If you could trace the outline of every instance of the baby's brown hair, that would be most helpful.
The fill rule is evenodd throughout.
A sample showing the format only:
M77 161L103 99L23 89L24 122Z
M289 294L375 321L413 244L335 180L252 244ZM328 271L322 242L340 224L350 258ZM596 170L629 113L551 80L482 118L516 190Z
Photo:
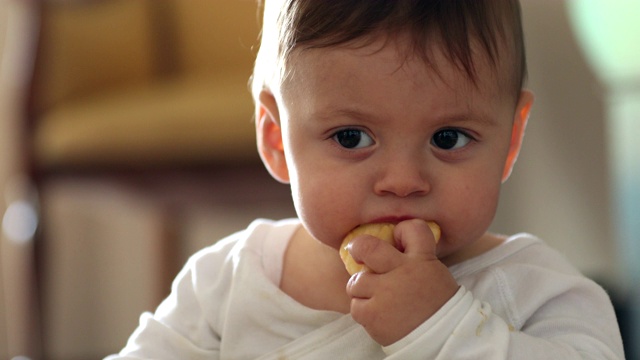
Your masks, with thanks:
M408 34L411 40L407 56L417 55L436 70L430 52L431 41L438 41L446 57L468 75L469 79L476 82L476 73L474 63L474 48L479 48L494 67L496 74L500 74L503 70L498 68L498 63L508 64L510 75L503 86L517 99L526 77L526 64L520 6L517 0L298 0L266 0L261 47L257 58L253 79L253 92L256 99L261 89L278 87L291 72L286 66L293 50L309 48L323 48L347 44L364 47L377 33L389 36Z

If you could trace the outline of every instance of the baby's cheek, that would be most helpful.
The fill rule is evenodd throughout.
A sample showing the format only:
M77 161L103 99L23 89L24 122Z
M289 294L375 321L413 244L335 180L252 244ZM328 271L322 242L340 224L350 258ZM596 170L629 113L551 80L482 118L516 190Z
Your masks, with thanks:
M312 189L308 189L305 193L304 197L300 197L296 203L296 211L303 224L312 237L321 242L333 248L338 249L345 234L352 229L354 225L350 225L346 220L348 217L343 210L345 205L340 201L331 199L332 197L320 191L316 193Z
M449 206L444 206L449 210L443 213L443 217L440 224L442 228L442 241L439 245L438 250L443 252L447 252L465 245L477 239L485 233L489 228L493 220L497 208L499 191L490 186L470 192L469 192L458 198L457 202L449 202Z

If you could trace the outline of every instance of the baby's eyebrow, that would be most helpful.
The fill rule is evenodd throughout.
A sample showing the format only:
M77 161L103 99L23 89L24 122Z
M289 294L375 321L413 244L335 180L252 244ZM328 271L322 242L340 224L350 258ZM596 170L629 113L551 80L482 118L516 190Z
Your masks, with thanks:
M373 112L369 112L355 108L348 108L336 108L324 110L321 109L314 114L314 117L320 120L327 120L327 121L338 118L347 118L356 120L367 121L375 121L377 117Z
M492 127L497 125L497 122L495 118L481 113L473 113L461 113L445 115L438 118L438 121L448 124L453 124L474 123L479 124L486 127Z
M469 124L473 123L485 127L495 127L498 123L494 117L479 111L475 112L471 111L452 112L449 113L439 114L425 114L424 120L440 126L451 126ZM313 113L313 117L320 121L329 121L339 119L350 119L363 122L368 122L372 123L385 121L389 119L389 116L378 114L372 111L363 110L356 107L339 107L341 108L321 109Z
M479 110L475 111L470 110L468 111L454 112L437 115L431 118L431 122L435 118L438 123L445 124L455 125L459 124L461 125L471 123L478 124L484 127L492 127L498 125L497 118Z

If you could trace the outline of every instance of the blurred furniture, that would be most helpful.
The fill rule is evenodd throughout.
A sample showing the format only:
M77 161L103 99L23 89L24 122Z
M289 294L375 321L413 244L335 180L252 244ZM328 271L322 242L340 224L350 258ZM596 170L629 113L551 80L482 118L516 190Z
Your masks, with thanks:
M250 191L271 180L261 165L255 149L252 101L248 87L259 31L257 4L252 0L102 0L64 1L44 0L30 2L39 19L33 49L33 67L25 109L23 140L24 170L37 189L40 201L46 203L47 184L54 179L74 178L103 179L119 183L154 199L164 211L163 236L157 241L162 255L160 299L168 293L169 283L180 265L177 247L181 206L191 201L208 201L211 191L237 193L241 198L258 194ZM47 240L46 219L41 219L35 243L35 261L45 350L48 315L46 311L49 242ZM234 173L251 179L252 183L242 183Z
M254 56L252 49L258 38L257 6L253 0L189 0L103 0L99 1L45 1L40 4L41 18L40 40L36 58L32 96L29 106L29 129L34 173L38 175L53 171L103 167L160 167L175 163L208 164L212 161L246 160L255 156L252 121L253 107L247 87Z

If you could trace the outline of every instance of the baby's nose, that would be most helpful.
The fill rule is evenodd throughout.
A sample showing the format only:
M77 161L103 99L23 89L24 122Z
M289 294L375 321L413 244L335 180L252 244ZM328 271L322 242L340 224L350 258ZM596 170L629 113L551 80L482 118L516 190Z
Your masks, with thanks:
M375 184L374 190L377 195L394 195L399 197L418 196L422 196L428 194L432 188L427 178L426 164L425 160L418 157L391 157L380 170L378 179Z

